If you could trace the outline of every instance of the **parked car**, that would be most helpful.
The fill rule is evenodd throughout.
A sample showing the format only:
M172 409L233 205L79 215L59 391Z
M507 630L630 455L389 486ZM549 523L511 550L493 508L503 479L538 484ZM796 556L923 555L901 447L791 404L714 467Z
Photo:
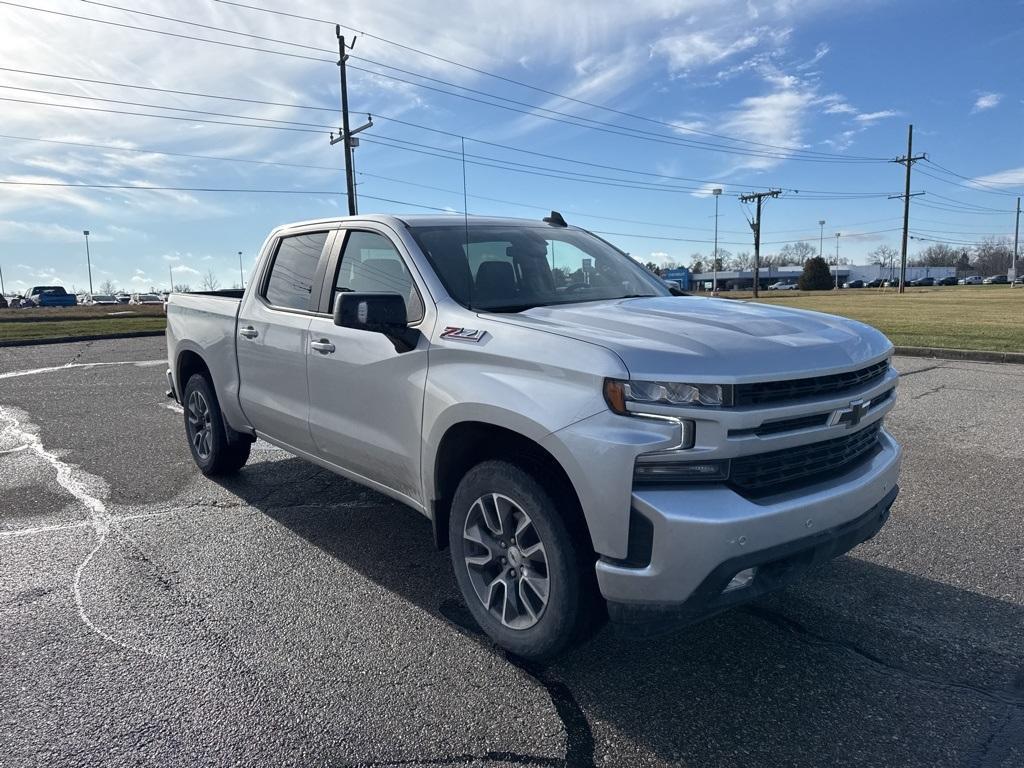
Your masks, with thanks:
M115 294L115 298L119 304L128 304L131 299L131 294L121 293Z
M881 278L877 278L866 283L865 282L865 287L870 288L878 288L883 287L885 281Z
M948 286L957 285L958 281L956 277L952 276L947 276L940 278L936 279L935 284L937 286Z
M78 303L75 294L70 294L61 286L36 286L31 289L28 295L30 299L35 306L43 307L54 306L61 307L74 306Z
M4 295L0 294L0 309L3 309L8 308L8 301L6 297Z
M850 281L843 283L842 288L861 288L865 287L865 281L858 279L856 280Z
M768 286L768 290L796 290L798 287L797 281L785 280L781 280Z
M159 295L152 293L133 294L128 303L133 305L154 304L162 304L163 302Z
M983 284L1008 284L1010 279L1005 275L993 275L983 280Z
M662 628L691 622L760 596L878 533L896 496L901 450L883 425L899 375L890 365L893 346L878 330L845 318L756 303L672 296L662 282L620 251L554 213L544 223L514 219L365 215L282 226L269 234L246 290L170 295L166 333L170 394L183 405L184 438L200 471L211 476L236 472L245 464L256 437L398 500L430 518L436 545L449 548L457 583L475 621L499 646L528 659L552 659L593 628L600 616ZM577 254L573 279L556 287L547 256L555 244ZM776 421L783 410L791 428Z
M113 294L86 294L83 303L87 305L116 305L119 303Z
M909 282L909 285L917 287L927 287L934 286L935 282L935 278L931 277L922 277L915 280Z
M980 285L984 282L982 277L976 275L972 275L961 279L958 282L959 285Z

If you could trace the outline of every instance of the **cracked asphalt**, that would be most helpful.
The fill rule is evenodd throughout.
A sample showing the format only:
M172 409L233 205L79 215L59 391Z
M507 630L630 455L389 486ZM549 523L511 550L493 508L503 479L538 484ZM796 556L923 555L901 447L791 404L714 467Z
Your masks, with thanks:
M1024 367L903 358L896 362L905 375L890 425L907 450L900 496L880 536L791 588L662 640L637 642L607 629L562 661L542 670L507 659L476 632L456 591L446 554L433 550L428 522L407 508L261 443L240 475L217 484L193 467L183 436L182 417L163 397L162 338L0 349L0 766L372 765L1009 766L1024 766L1024 381Z

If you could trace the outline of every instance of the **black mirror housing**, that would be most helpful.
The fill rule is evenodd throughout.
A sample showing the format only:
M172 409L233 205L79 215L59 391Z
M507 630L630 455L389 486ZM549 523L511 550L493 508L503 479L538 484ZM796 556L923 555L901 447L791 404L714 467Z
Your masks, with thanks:
M384 332L406 327L407 323L406 305L402 296L396 293L373 293L343 292L338 295L334 308L334 322L336 326L376 332Z
M342 292L337 297L334 307L334 322L336 326L383 334L391 340L398 352L408 351L415 347L419 337L419 331L409 328L405 300L399 293L378 293Z

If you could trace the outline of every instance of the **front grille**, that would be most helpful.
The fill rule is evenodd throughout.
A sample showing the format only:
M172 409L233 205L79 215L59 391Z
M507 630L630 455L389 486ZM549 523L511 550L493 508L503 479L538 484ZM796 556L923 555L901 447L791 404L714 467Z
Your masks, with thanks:
M818 480L848 471L869 458L878 447L880 422L852 434L813 444L733 459L731 465L729 484L739 492L749 496L762 496L810 484Z
M839 374L796 379L736 385L733 394L733 404L737 406L756 405L826 395L834 395L864 387L881 379L890 366L887 359L858 370Z

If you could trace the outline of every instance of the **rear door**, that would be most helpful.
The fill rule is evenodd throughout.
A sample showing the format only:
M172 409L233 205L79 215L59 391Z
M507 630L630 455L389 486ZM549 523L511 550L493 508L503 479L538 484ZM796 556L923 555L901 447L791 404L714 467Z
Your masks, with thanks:
M308 325L311 348L309 354L309 417L312 436L319 455L343 468L420 501L420 455L423 397L426 378L428 337L434 321L433 303L423 299L428 296L410 259L397 238L392 238L385 227L368 224L339 232L327 273L319 312ZM415 349L399 353L389 339L382 334L334 326L332 313L335 298L343 291L398 293L404 297L410 326L424 329Z
M319 301L324 272L335 232L321 228L289 232L270 244L270 256L249 287L252 294L243 301L238 317L236 345L240 384L239 399L243 412L259 434L301 450L310 451L314 448L308 425L309 414L307 378L308 328Z

